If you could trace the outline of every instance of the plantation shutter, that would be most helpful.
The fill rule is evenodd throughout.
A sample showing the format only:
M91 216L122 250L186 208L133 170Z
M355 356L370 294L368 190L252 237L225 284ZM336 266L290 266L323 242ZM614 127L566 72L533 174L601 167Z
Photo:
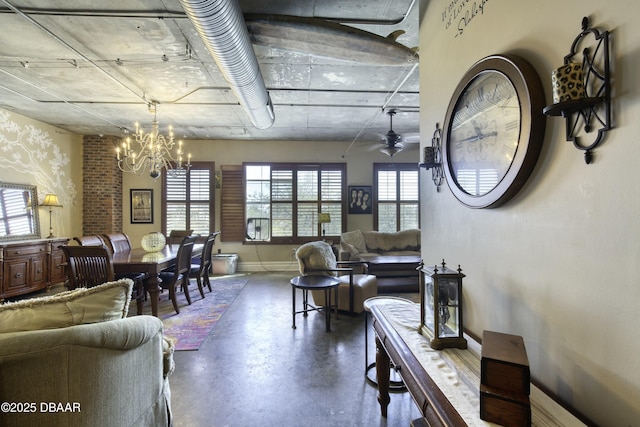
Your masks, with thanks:
M243 241L245 236L244 221L244 197L243 174L243 165L222 165L221 170L221 242L234 242Z

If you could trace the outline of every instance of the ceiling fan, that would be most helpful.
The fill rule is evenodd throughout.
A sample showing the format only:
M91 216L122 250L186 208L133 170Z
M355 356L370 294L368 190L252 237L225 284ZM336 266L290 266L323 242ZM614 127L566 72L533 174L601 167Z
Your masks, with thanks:
M404 149L403 143L414 143L419 142L419 140L415 140L407 138L407 137L397 133L393 129L393 117L396 113L396 110L392 109L387 111L390 121L390 128L388 132L384 135L382 143L384 146L379 151L391 157Z

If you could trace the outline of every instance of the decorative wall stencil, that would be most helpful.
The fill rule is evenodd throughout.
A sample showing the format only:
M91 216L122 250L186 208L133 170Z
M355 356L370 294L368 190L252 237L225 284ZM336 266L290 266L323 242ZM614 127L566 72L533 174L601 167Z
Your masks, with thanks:
M22 174L32 175L38 188L38 194L42 197L48 193L57 194L60 201L63 205L70 205L75 203L77 192L76 186L66 174L66 169L69 165L69 157L61 151L59 146L55 144L49 133L32 125L23 126L12 120L9 112L0 110L0 167L17 171Z

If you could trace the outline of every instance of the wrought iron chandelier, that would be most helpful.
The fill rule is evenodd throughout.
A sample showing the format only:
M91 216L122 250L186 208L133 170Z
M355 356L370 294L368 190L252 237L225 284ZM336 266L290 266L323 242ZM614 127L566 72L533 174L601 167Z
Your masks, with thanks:
M188 170L191 166L191 154L187 154L187 160L184 164L182 139L174 143L173 127L169 126L169 133L166 137L159 132L159 126L156 115L157 111L157 102L148 103L149 111L154 114L151 131L146 133L136 121L135 126L135 133L133 137L139 148L132 147L131 136L127 136L129 131L125 129L126 138L123 139L122 146L116 148L116 156L119 169L124 172L130 172L140 175L147 171L154 180L160 176L163 168L169 172L184 169Z

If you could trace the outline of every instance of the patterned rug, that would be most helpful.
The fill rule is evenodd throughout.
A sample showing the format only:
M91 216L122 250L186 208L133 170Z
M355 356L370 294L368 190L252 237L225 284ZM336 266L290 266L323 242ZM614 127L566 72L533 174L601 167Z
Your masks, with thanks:
M231 305L248 281L248 275L236 275L211 278L212 293L205 286L205 299L201 298L194 279L190 287L190 292L192 304L188 305L183 293L178 292L178 302L181 314L176 314L166 292L160 295L159 313L158 317L164 322L164 334L175 342L176 350L198 350L214 328L217 322Z

